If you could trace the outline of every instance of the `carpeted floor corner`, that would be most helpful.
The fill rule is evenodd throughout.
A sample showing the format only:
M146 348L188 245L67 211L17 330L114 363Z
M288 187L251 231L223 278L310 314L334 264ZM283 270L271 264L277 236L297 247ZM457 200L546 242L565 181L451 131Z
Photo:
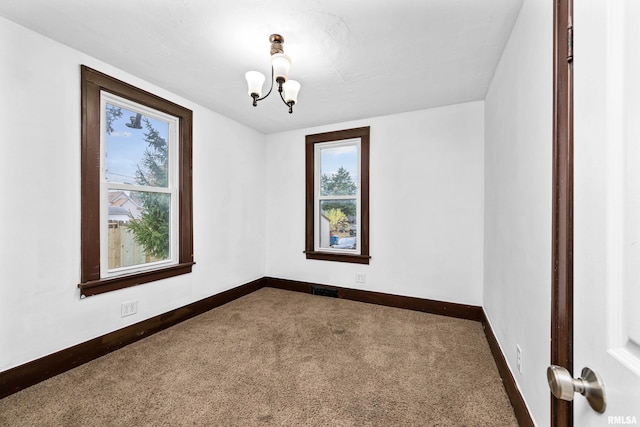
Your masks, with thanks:
M395 426L518 426L494 363L480 323L412 311L268 288L267 287L58 376L0 400L0 426Z

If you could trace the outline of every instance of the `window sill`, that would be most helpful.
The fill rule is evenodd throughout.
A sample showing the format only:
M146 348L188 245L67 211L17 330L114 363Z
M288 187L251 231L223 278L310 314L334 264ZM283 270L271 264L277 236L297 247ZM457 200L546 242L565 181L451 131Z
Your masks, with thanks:
M368 255L357 255L336 253L332 253L316 251L305 251L306 257L308 259L312 259L329 261L344 262L362 264L369 264L370 256Z
M175 265L165 268L122 276L85 282L78 284L80 291L81 297L86 297L133 286L180 275L190 273L195 262L190 262Z

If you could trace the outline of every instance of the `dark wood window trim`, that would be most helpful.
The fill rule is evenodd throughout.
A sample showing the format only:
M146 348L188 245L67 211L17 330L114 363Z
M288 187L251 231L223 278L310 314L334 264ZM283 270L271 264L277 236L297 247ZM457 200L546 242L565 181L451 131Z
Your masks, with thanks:
M307 135L305 139L306 189L306 219L305 250L306 258L311 259L344 262L364 264L369 264L370 257L369 252L369 169L370 147L370 127L363 127L317 134ZM319 143L344 140L354 138L360 138L360 199L361 209L360 226L361 242L360 255L329 252L315 251L314 215L315 193L315 156L314 152L315 144Z
M192 272L193 263L192 176L192 111L83 65L81 71L81 206L81 280L78 286L82 297L89 296ZM100 133L100 91L105 91L179 118L178 148L179 152L179 221L178 264L149 271L117 277L101 278L100 273Z

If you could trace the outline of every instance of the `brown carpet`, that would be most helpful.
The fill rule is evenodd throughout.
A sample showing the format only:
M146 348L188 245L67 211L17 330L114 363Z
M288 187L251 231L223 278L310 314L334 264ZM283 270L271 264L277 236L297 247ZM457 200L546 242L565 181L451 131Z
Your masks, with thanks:
M417 312L268 288L263 289L144 339L108 355L0 400L0 426L265 426L517 426L480 323Z

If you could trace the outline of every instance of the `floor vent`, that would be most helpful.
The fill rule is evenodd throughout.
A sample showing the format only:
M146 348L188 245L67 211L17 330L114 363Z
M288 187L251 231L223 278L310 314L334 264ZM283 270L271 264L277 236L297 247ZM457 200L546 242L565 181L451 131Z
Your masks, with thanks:
M338 290L334 288L323 287L321 286L314 286L316 285L312 286L312 294L330 297L338 298Z

